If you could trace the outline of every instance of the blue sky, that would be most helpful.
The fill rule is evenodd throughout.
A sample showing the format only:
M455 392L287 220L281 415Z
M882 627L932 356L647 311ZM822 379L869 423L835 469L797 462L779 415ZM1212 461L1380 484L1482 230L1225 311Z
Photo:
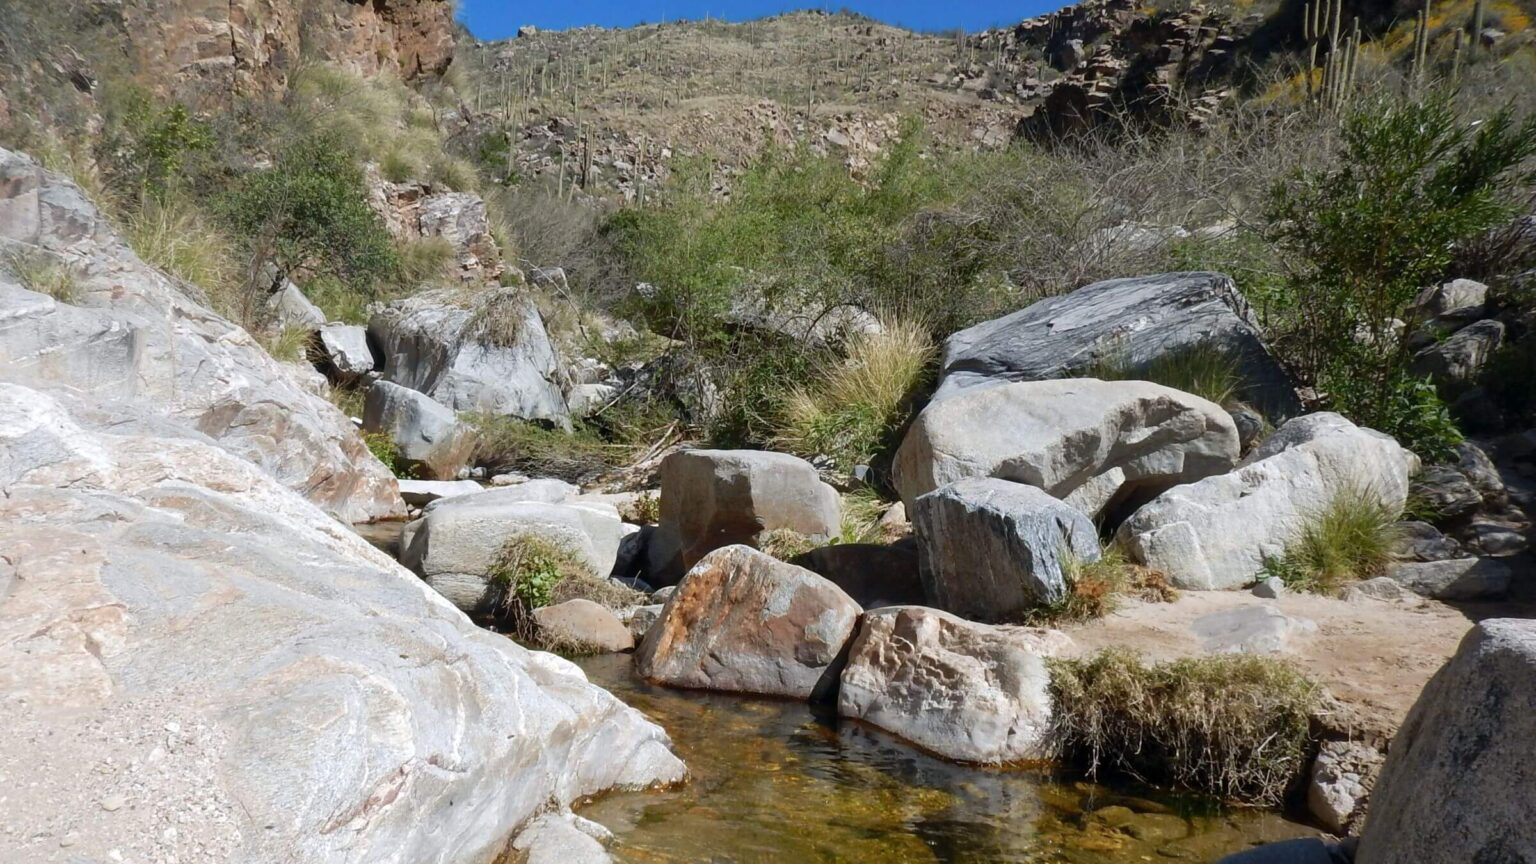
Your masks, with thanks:
M709 17L745 20L797 9L824 8L831 12L843 7L892 23L920 30L937 31L961 27L972 31L1015 22L1064 5L1065 0L1016 0L1010 3L993 0L839 0L825 3L808 0L781 3L776 0L561 0L533 2L511 2L507 0L459 0L461 20L481 39L497 39L512 36L520 25L531 24L544 29L562 29L581 25L626 26L638 23Z

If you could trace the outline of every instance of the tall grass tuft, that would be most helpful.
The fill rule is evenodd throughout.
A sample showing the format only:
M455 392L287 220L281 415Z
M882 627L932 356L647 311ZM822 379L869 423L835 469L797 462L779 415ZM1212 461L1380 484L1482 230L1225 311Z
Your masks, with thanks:
M248 326L259 322L245 320L248 312L237 299L241 268L236 264L235 243L212 220L189 201L185 193L171 191L161 196L145 196L139 208L128 216L125 227L128 242L142 260L174 277L198 287L206 293L218 312Z
M927 375L936 349L926 329L907 321L893 321L880 332L859 334L849 341L844 359L818 367L810 384L792 389L785 399L776 443L789 450L807 456L826 455L844 469L866 462L882 449L888 438L901 424L912 396Z
M0 267L10 273L24 289L46 295L61 303L70 304L79 300L79 289L76 271L68 262L40 249L11 249L0 255Z
M1336 495L1326 506L1310 517L1300 536L1281 557L1268 559L1265 564L1266 573L1281 578L1291 589L1319 593L1334 593L1349 582L1378 575L1392 562L1401 512L1381 504L1381 497L1365 487L1348 487Z
M1306 764L1310 745L1310 715L1320 696L1320 688L1285 662L1269 657L1234 655L1192 658L1149 666L1131 652L1110 651L1088 659L1051 660L1051 686L1057 739L1064 757L1096 776L1102 771L1127 776L1143 782L1197 791L1231 801L1263 805L1276 805Z
M1097 561L1087 561L1067 550L1063 550L1063 572L1067 589L1062 598L1055 603L1032 610L1026 617L1026 623L1041 625L1088 621L1103 617L1115 611L1124 597L1131 596L1154 602L1171 602L1177 598L1164 573L1132 563L1118 544L1112 543L1105 548Z

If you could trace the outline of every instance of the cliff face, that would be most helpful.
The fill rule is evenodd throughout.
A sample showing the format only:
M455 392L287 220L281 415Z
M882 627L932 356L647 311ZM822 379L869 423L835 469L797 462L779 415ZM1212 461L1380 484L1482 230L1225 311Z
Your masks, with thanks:
M181 95L213 100L230 93L249 95L281 93L303 57L316 57L368 78L395 68L406 81L441 74L452 60L455 36L452 3L444 0L122 0L121 21L137 70L146 81L165 86Z

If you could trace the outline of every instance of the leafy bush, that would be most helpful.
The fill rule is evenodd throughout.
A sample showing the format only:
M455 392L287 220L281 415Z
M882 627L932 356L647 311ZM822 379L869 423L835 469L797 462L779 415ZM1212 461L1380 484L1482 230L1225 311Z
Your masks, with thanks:
M1279 804L1286 789L1306 766L1310 747L1310 715L1320 696L1319 688L1288 664L1270 657L1231 655L1185 659L1148 666L1133 654L1113 650L1091 658L1050 661L1056 735L1065 758L1084 767L1093 777L1103 770L1153 784L1189 789L1237 802L1265 805Z
M224 212L232 228L255 240L256 245L286 275L307 279L319 276L335 277L360 294L369 295L398 272L399 260L381 218L369 207L362 171L353 160L347 142L329 133L319 133L295 141L282 151L272 167L245 175L224 201Z
M808 384L794 387L785 398L776 443L785 449L806 457L827 456L841 469L848 470L859 464L866 464L881 450L904 421L910 401L927 376L936 352L932 339L924 329L903 321L893 321L880 332L855 335L849 342L843 358L820 363Z
M148 92L136 87L108 89L105 133L98 148L105 171L112 181L113 188L127 201L138 202L146 198L162 196L181 182L189 161L212 150L216 141L207 123L192 116L188 108L182 104L160 105Z
M1435 452L1453 445L1455 436L1428 394L1409 383L1406 370L1412 355L1393 322L1404 317L1410 333L1417 323L1409 305L1422 286L1436 281L1451 263L1457 244L1477 238L1510 218L1514 191L1530 180L1516 169L1536 152L1536 116L1520 125L1504 110L1475 125L1462 122L1445 98L1401 104L1381 102L1351 114L1344 123L1341 162L1336 166L1300 174L1275 188L1269 215L1276 239L1299 265L1289 285L1294 298L1291 319L1278 341L1298 373L1327 393L1337 408L1357 421L1397 436L1412 448Z
M1319 512L1312 515L1297 541L1288 548L1283 556L1266 560L1265 567L1267 575L1278 577L1293 590L1332 594L1348 582L1378 575L1391 563L1398 533L1397 524L1402 514L1380 503L1380 497L1362 488L1348 488L1339 493Z
M491 611L497 618L509 623L520 637L529 638L533 636L532 611L553 603L557 587L566 579L595 578L588 568L570 550L547 538L536 534L521 533L510 537L504 544L496 562L489 574L489 582L495 593Z

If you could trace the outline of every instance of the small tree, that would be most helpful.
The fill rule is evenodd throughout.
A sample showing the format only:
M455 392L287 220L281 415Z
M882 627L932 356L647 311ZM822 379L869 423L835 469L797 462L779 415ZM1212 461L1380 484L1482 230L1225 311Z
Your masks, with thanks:
M395 274L400 264L382 219L369 206L363 175L345 142L333 134L321 133L303 137L283 151L271 168L247 175L228 197L225 209L234 228L254 240L282 275L329 276L343 281L353 288L370 294L378 282Z
M1463 124L1446 98L1407 103L1382 103L1352 113L1344 123L1342 160L1336 167L1298 175L1274 189L1269 216L1282 249L1294 256L1290 288L1295 296L1295 317L1280 339L1298 373L1324 391L1338 409L1359 421L1395 435L1428 457L1439 456L1460 438L1433 389L1408 374L1411 353L1403 336L1417 326L1410 304L1422 287L1444 277L1459 243L1478 237L1513 215L1514 190L1530 180L1518 168L1536 152L1536 117L1518 125L1507 109L1478 124Z

